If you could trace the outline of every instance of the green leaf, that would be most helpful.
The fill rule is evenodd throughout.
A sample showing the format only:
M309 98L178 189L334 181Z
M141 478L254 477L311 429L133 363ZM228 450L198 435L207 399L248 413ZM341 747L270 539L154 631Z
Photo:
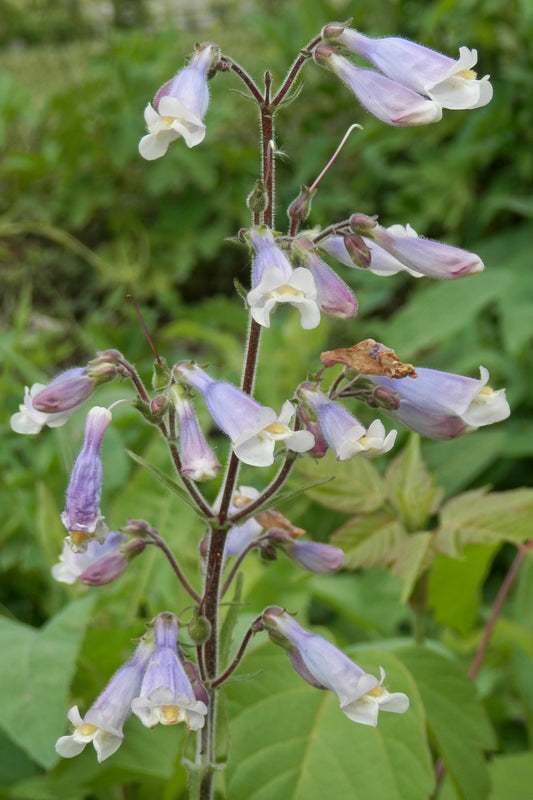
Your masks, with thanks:
M425 647L412 646L398 649L396 654L410 671L420 693L427 717L427 723L432 739L463 800L486 800L490 783L484 751L495 748L496 742L494 734L484 709L476 694L475 685L469 680L455 661Z
M429 594L429 605L434 609L436 621L452 628L465 635L469 633L475 625L482 600L482 587L496 552L500 547L496 544L491 545L470 545L465 547L462 553L462 558L457 559L438 554L433 563L429 576L428 590Z
M464 487L469 484L491 464L500 457L507 443L507 431L500 427L493 430L481 429L474 432L449 441L427 441L423 443L424 458L431 472L435 475L437 483L445 487L448 494L454 494Z
M263 673L257 678L228 687L232 740L232 758L228 767L228 796L235 800L323 800L326 796L358 800L427 800L433 784L431 762L424 734L424 715L414 682L393 653L365 651L360 664L377 674L380 663L387 671L387 684L396 691L406 691L412 700L411 708L406 715L382 714L376 729L354 724L340 711L338 701L333 693L314 689L306 684L291 667L285 654L271 645L265 645L248 655L243 666L248 674L262 668Z
M505 492L488 492L486 488L467 492L449 501L442 509L440 528L436 537L435 545L438 550L453 557L457 556L465 545L471 543L496 543L505 541L515 543L525 541L530 538L533 528L533 489L518 489Z
M326 484L310 488L308 495L312 500L325 507L336 511L351 513L375 511L383 505L385 494L383 481L377 469L369 460L357 457L345 462L337 462L334 455L330 450L324 458L314 462L308 459L298 461L295 471L298 478L310 482L334 480Z
M393 573L402 578L404 584L400 600L405 603L411 595L418 579L426 570L430 564L432 559L434 534L427 532L418 532L407 536L400 540L389 552L387 559Z
M43 628L39 630L0 617L0 652L9 653L9 658L4 657L0 682L0 725L13 741L27 752L35 762L47 768L53 765L58 759L54 749L55 740L64 733L68 695L82 638L96 598L94 593L69 604Z
M387 494L393 506L398 511L403 524L408 531L420 531L426 527L431 515L436 513L443 492L435 488L434 479L427 470L421 456L420 437L415 434L411 434L406 445L390 466L386 475Z
M530 800L533 786L533 753L524 753L512 754L494 757L489 769L492 782L492 789L489 795L489 800L509 800L511 795L513 800Z
M345 551L346 558L345 566L352 569L363 566L368 567L388 562L391 550L400 542L407 538L407 534L396 518L386 511L378 511L372 514L354 517L334 533L331 542Z

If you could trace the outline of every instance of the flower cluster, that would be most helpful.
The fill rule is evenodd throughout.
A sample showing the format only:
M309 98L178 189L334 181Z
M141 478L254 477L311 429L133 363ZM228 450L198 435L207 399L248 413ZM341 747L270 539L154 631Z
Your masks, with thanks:
M175 616L168 612L163 612L156 617L152 624L153 629L142 638L131 660L114 674L106 687L82 718L77 706L73 706L68 713L68 718L74 729L72 733L59 739L56 744L57 754L68 758L78 755L88 743L93 742L99 763L112 755L121 745L124 739L123 726L133 712L144 725L151 728L158 724L173 725L184 721L190 730L197 730L204 725L207 708L205 690L196 690L201 697L197 697L177 651L178 622Z

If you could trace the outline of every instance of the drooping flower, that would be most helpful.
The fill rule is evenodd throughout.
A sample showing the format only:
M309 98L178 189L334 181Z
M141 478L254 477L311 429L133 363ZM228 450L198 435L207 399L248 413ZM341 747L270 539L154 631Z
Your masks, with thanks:
M139 142L139 151L142 157L148 160L154 160L164 155L170 143L182 136L188 147L194 147L204 139L206 131L203 121L209 104L209 93L207 81L208 74L219 53L218 49L214 44L207 43L200 46L193 55L189 65L178 72L175 77L163 85L156 95L153 105L148 103L144 114L148 132Z
M291 540L282 548L287 556L295 563L302 568L314 573L321 574L327 574L335 572L343 566L345 559L345 554L341 549L334 546L318 542L314 542L295 540Z
M341 405L331 400L317 388L311 389L302 385L298 390L298 394L316 416L323 435L329 446L336 454L338 460L347 460L357 453L373 456L388 452L393 446L396 438L395 429L386 435L384 427L380 420L373 420L368 430Z
M96 539L102 544L109 530L100 511L103 473L101 457L101 447L104 435L111 422L112 414L107 408L95 406L91 409L87 417L84 443L73 469L67 491L65 511L61 514L61 519L69 533L69 540L74 552L85 552L89 540Z
M314 52L316 61L331 69L348 87L362 104L371 114L387 124L401 127L422 125L437 122L442 118L442 107L438 102L428 99L410 88L375 71L357 67L346 58L336 53L329 47L321 45Z
M247 297L251 315L256 322L265 327L270 327L270 314L278 303L289 304L298 308L303 329L311 329L317 327L320 321L320 311L317 301L317 288L310 270L299 267L294 270L289 260L276 244L272 231L264 227L252 229L248 235L256 251L252 276L252 288Z
M87 369L76 367L68 370L58 376L47 385L38 383L34 384L30 389L26 386L24 404L19 406L19 411L12 416L10 421L11 427L16 433L31 434L37 434L46 425L50 427L58 427L64 424L86 401L91 395L94 390L95 382L88 374Z
M503 389L493 391L488 385L489 373L486 368L480 366L480 380L460 375L424 368L416 368L417 377L394 379L371 375L365 376L377 386L388 387L398 394L399 402L397 408L386 409L386 413L412 430L430 439L451 439L469 431L506 419L511 412Z
M132 701L132 710L146 727L153 727L159 723L166 725L173 725L184 721L190 730L198 730L204 726L207 706L203 701L197 700L189 679L177 654L178 624L176 617L167 611L157 616L154 624L155 648L149 659L138 696Z
M93 742L99 763L110 756L120 747L124 738L123 725L132 713L132 701L138 695L144 672L149 659L154 650L154 644L150 636L145 636L140 642L131 660L115 673L104 690L82 718L76 705L69 710L68 718L74 727L73 734L61 737L56 744L56 752L63 757L68 758L78 755L88 743Z
M191 480L201 482L213 479L218 473L220 469L220 464L215 454L206 441L198 420L192 401L182 394L183 390L176 386L173 386L170 394L177 416L179 424L179 448L181 460L181 467L180 471L183 476Z
M272 409L261 405L236 387L226 382L213 380L207 373L195 364L190 362L184 362L176 366L176 372L184 382L192 386L203 395L210 413L215 422L231 439L235 455L244 463L254 466L270 466L273 462L276 442L282 441L288 449L298 452L305 452L313 446L313 435L306 431L293 431L288 424L296 411L289 401L285 402L278 418Z
M427 96L447 109L472 109L487 105L492 98L493 91L487 75L478 80L473 68L477 62L477 51L463 46L459 48L459 59L454 59L420 44L402 38L388 37L373 39L347 27L336 40L352 52L364 58L388 77L415 91Z
M347 285L319 256L314 247L307 238L302 237L293 244L296 253L313 276L317 291L317 301L321 311L327 315L342 319L349 319L356 316L358 307L355 295Z
M403 692L391 693L382 685L386 674L380 666L380 679L366 672L328 641L321 637L307 631L297 623L291 615L279 607L269 607L263 614L263 621L273 641L285 648L293 666L303 679L315 687L329 689L337 695L341 710L349 719L366 725L377 726L379 710L405 714L409 707L409 699Z
M102 560L119 553L121 547L127 541L127 537L122 533L110 531L102 544L96 539L89 541L85 552L74 552L69 542L65 541L59 560L51 569L52 575L56 581L65 583L72 584L94 565L102 562Z

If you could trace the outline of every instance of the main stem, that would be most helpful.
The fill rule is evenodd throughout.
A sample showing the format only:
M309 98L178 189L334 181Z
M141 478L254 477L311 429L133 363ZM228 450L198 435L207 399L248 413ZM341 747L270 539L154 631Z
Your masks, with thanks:
M238 475L239 462L234 453L231 453L225 477L217 523L211 527L209 548L205 576L204 591L200 606L201 614L210 622L210 634L208 640L199 648L202 677L206 683L209 696L209 708L204 728L200 731L195 765L190 765L190 797L200 800L212 800L214 792L214 781L216 765L217 718L217 697L219 685L210 685L219 673L219 637L221 584L224 548L227 531L226 522ZM272 146L274 139L273 113L270 102L270 73L265 74L265 94L260 104L261 114L261 148L262 172L268 199L264 215L264 223L272 228L274 223L274 156ZM252 319L249 326L242 380L242 391L252 395L258 359L261 327Z

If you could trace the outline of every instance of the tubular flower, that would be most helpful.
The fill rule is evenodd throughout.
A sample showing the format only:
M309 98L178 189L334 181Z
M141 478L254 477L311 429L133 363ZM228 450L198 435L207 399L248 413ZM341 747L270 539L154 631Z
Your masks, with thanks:
M235 454L242 462L255 466L270 466L273 462L276 442L283 441L287 448L296 452L305 452L313 446L314 438L308 431L293 431L288 424L294 414L295 409L289 401L284 402L279 418L271 408L264 407L233 385L225 382L213 380L207 373L195 364L184 362L176 367L176 371L185 382L192 386L203 395L210 413L215 422L231 439Z
M304 264L313 276L317 291L317 301L321 311L327 315L342 319L348 319L356 316L358 307L357 301L353 292L339 277L318 255L314 248L308 250L308 240L302 237L295 244L295 249Z
M418 236L409 225L406 229L397 224L387 229L377 224L370 233L370 239L394 257L410 271L414 271L428 276L440 279L454 279L483 271L484 265L481 259L475 254L462 249ZM370 249L373 244L369 243Z
M102 560L120 553L120 548L126 542L127 537L121 533L110 531L102 544L95 539L88 541L86 552L74 552L69 542L65 541L59 560L51 569L52 575L56 581L71 584L75 583L77 579L82 577L86 570L103 561Z
M100 510L100 503L102 491L102 476L101 447L104 435L112 419L111 411L103 407L93 407L87 417L84 444L74 466L67 491L65 511L61 514L61 520L69 532L69 540L74 552L85 552L89 541L96 538L101 544L105 540L108 530Z
M493 92L488 75L478 80L473 68L477 62L477 51L463 46L459 48L459 59L454 59L417 43L402 38L390 37L372 39L352 29L345 29L336 40L352 52L364 58L388 77L415 91L427 96L444 108L457 110L464 109L472 109L487 105L492 98Z
M504 389L493 391L488 385L489 373L486 368L480 366L480 380L455 374L424 368L416 368L417 378L390 379L379 376L365 376L377 386L383 386L394 390L400 399L397 409L385 409L387 414L407 427L430 439L451 439L479 427L504 420L510 415L510 409L506 399Z
M173 725L184 721L190 730L198 730L204 726L207 706L204 702L197 700L189 679L177 654L178 622L174 615L166 612L158 615L154 623L155 649L150 657L138 695L132 702L132 710L146 727L153 727L159 723L166 725Z
M325 46L319 46L315 51L315 56L318 62L330 68L348 87L367 110L374 116L389 125L398 127L424 125L440 121L442 117L442 108L438 102L426 98L404 85L377 72L357 67L344 57Z
M286 649L293 666L303 679L315 687L329 689L337 695L341 709L348 718L359 723L376 727L380 710L404 714L409 708L409 698L403 693L391 693L382 685L386 674L380 666L380 680L365 671L328 641L307 631L298 624L292 616L279 607L269 607L263 614L263 621L272 640Z
M362 237L363 241L367 245L370 256L370 262L368 267L364 267L354 261L345 245L344 236L333 236L319 242L319 247L342 264L351 268L367 269L374 274L385 276L393 275L401 271L406 271L414 277L422 277L422 273L411 269L370 239ZM390 226L387 230L391 233L401 233L405 235L417 237L417 234L409 224L405 227L398 225Z
M180 71L158 91L153 104L148 104L144 113L148 134L142 138L139 144L139 151L142 157L148 160L154 160L164 155L170 143L182 136L187 146L191 148L199 144L205 137L206 129L203 122L209 103L209 95L207 76L219 52L215 45L207 43L201 46L193 55L189 65Z
M107 686L90 708L83 719L76 705L69 710L68 718L74 727L73 733L60 738L56 744L56 751L60 756L68 758L78 755L88 743L93 742L99 763L110 756L120 747L124 738L123 725L132 713L131 703L138 694L142 681L144 671L155 646L146 636L142 638L131 660L114 674Z
M283 549L287 556L295 563L302 568L314 573L321 574L327 574L335 572L343 566L345 559L345 554L341 549L334 546L317 542L297 541L290 541Z
M95 383L85 368L72 368L58 376L48 385L37 383L30 388L26 387L25 392L24 404L20 405L19 411L12 416L10 421L11 427L16 433L31 434L37 434L46 425L50 427L58 427L64 424L85 402L91 395L94 389Z
M320 311L317 302L317 287L310 271L301 267L294 269L285 255L276 245L272 232L268 228L252 229L249 233L249 237L256 251L252 276L252 290L248 293L247 298L252 316L257 323L265 327L270 327L270 314L278 303L288 303L298 308L303 329L311 329L317 327L320 321Z
M388 452L393 446L396 438L396 431L392 431L386 436L384 427L380 420L373 420L368 430L341 405L331 400L318 389L311 390L302 386L297 390L304 403L308 405L317 417L322 433L329 446L336 454L337 460L347 460L357 453L373 456Z
M182 396L178 388L174 385L171 390L172 401L176 410L180 428L179 444L181 460L181 467L180 471L183 476L191 480L201 482L213 479L218 473L220 469L220 464L213 451L207 443L199 424L193 404L189 398Z

